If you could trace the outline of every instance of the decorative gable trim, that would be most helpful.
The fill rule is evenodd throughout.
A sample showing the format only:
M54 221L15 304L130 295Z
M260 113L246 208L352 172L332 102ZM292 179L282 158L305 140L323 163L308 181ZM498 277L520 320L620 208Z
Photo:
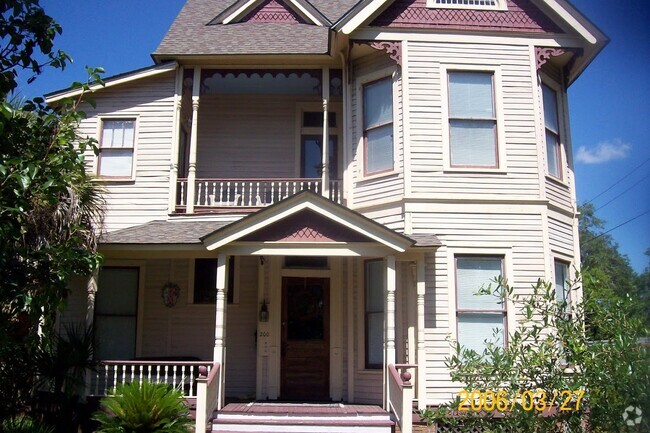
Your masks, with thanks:
M288 7L280 0L264 0L254 9L238 22L280 23L309 24L305 18L292 9Z
M281 4L291 13L292 12L303 21L282 21L289 19L287 14L282 14L276 17L281 21L263 21L266 22L285 22L310 23L319 26L328 26L331 24L328 19L308 2L304 0L272 0L276 3ZM255 12L259 12L258 8L265 6L270 3L269 0L239 0L232 5L208 23L208 25L223 24L229 24L247 21Z
M426 0L426 6L430 8L457 9L484 10L507 10L507 0Z

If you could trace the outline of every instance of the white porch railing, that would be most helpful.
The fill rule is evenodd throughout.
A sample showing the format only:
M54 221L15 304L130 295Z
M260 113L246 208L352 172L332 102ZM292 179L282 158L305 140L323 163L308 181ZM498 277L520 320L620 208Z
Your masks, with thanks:
M206 367L209 371L212 367L211 362L177 361L101 361L95 370L90 373L90 382L89 387L90 395L97 396L114 396L118 384L147 381L155 383L167 383L181 390L185 397L197 397L197 380L200 367Z
M407 370L418 367L414 365L402 364L390 364L388 367L388 408L394 415L402 433L412 433L414 388L411 382L412 374Z
M321 178L265 179L199 179L195 180L194 206L206 208L240 207L248 208L263 207L271 205L305 190L309 190L321 195L322 187ZM185 177L177 180L177 206L186 207L188 199L188 181ZM342 200L342 182L338 180L329 180L328 198L333 201L340 204Z
M208 421L215 410L221 409L221 404L222 398L220 386L221 386L220 375L220 363L215 363L210 370L204 366L199 367L199 376L197 380L196 418L196 432L205 432Z

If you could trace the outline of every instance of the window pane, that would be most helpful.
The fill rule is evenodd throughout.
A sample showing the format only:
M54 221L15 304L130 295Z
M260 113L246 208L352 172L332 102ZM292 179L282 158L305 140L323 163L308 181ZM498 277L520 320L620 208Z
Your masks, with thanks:
M384 312L384 296L383 261L379 260L374 261L366 261L366 268L365 276L366 280L366 312Z
M95 314L135 315L136 313L138 286L138 278L139 272L137 268L104 268L100 271L98 283L99 290L95 303Z
M568 286L567 282L568 278L568 266L564 263L556 261L554 265L555 288L556 292L556 299L560 302L564 302L567 298Z
M196 259L195 262L194 287L194 303L216 303L216 286L217 264L217 260L213 259Z
M104 360L129 360L135 358L135 344L136 320L135 316L96 316L93 324L95 336L94 343L94 355L95 359Z
M132 161L133 149L108 149L100 152L100 170L99 175L104 176L131 177L132 173Z
M366 160L365 169L366 173L371 173L393 169L393 128L392 123L384 126L368 131L366 137Z
M451 166L476 166L497 167L496 156L495 122L491 121L451 120L450 125L451 155Z
M481 287L486 286L491 283L494 285L493 279L502 274L502 259L499 257L457 257L456 261L457 271L456 271L458 298L458 309L499 310L504 309L498 297L485 295L481 296L475 295Z
M383 312L381 313L371 313L367 314L367 354L366 365L379 366L383 364Z
M385 79L369 84L364 87L364 129L381 124L392 122L393 107L392 102L392 79Z
M114 122L110 122L106 121L103 126L103 130L101 146L102 148L106 148L113 147L113 139L114 131L113 127Z
M122 147L133 147L134 137L134 122L130 121L126 121L125 123L124 121L124 129Z
M550 175L560 178L561 171L560 167L559 150L559 144L558 137L548 130L546 130L546 147L548 170Z
M544 114L545 126L552 131L558 135L559 130L558 123L557 96L556 92L549 87L545 85L542 86L543 98Z
M495 118L494 109L492 83L492 73L476 72L449 72L449 79L450 107L450 117L455 118Z
M479 355L485 348L485 341L490 341L502 346L504 345L504 317L502 313L458 313L458 342L466 348L475 350Z

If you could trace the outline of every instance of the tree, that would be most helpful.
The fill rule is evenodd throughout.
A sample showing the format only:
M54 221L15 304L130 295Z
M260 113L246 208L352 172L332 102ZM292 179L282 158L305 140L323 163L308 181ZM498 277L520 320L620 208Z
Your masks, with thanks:
M484 296L498 296L501 301L510 300L520 314L517 327L506 347L488 342L484 353L478 353L455 344L455 353L447 361L453 380L462 384L467 392L436 411L429 410L421 415L426 419L461 425L467 431L477 428L495 432L574 432L587 431L587 425L596 433L641 432L650 430L650 418L645 416L636 424L636 410L650 414L650 348L640 342L640 337L648 335L638 317L629 314L629 298L618 298L616 305L602 305L596 297L574 304L557 300L553 285L540 281L533 287L532 294L518 295L499 278L494 286L483 288L479 293ZM591 341L584 331L586 310L591 311L604 339ZM622 417L626 413L630 414L627 420Z
M17 411L29 398L32 375L28 374L32 355L45 339L52 336L54 317L64 304L68 293L67 282L72 275L88 275L100 265L101 258L96 249L98 235L101 224L103 203L98 185L85 171L83 153L87 149L96 150L95 141L77 135L77 127L84 114L76 109L82 99L65 101L55 109L45 105L41 97L20 106L11 103L8 96L16 87L16 78L20 72L29 73L32 81L46 65L63 68L70 59L65 53L53 50L54 37L62 32L60 26L42 10L37 0L7 0L1 4L0 33L1 48L0 55L0 402L0 418ZM102 69L88 69L90 80L100 81ZM88 85L77 84L86 89Z

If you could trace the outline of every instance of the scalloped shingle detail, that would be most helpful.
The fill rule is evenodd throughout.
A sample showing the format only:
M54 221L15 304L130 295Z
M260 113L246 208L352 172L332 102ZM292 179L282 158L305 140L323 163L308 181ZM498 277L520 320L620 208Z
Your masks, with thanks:
M240 21L241 22L268 23L284 23L307 24L309 23L293 10L285 5L283 2L276 0L268 0L263 2Z

